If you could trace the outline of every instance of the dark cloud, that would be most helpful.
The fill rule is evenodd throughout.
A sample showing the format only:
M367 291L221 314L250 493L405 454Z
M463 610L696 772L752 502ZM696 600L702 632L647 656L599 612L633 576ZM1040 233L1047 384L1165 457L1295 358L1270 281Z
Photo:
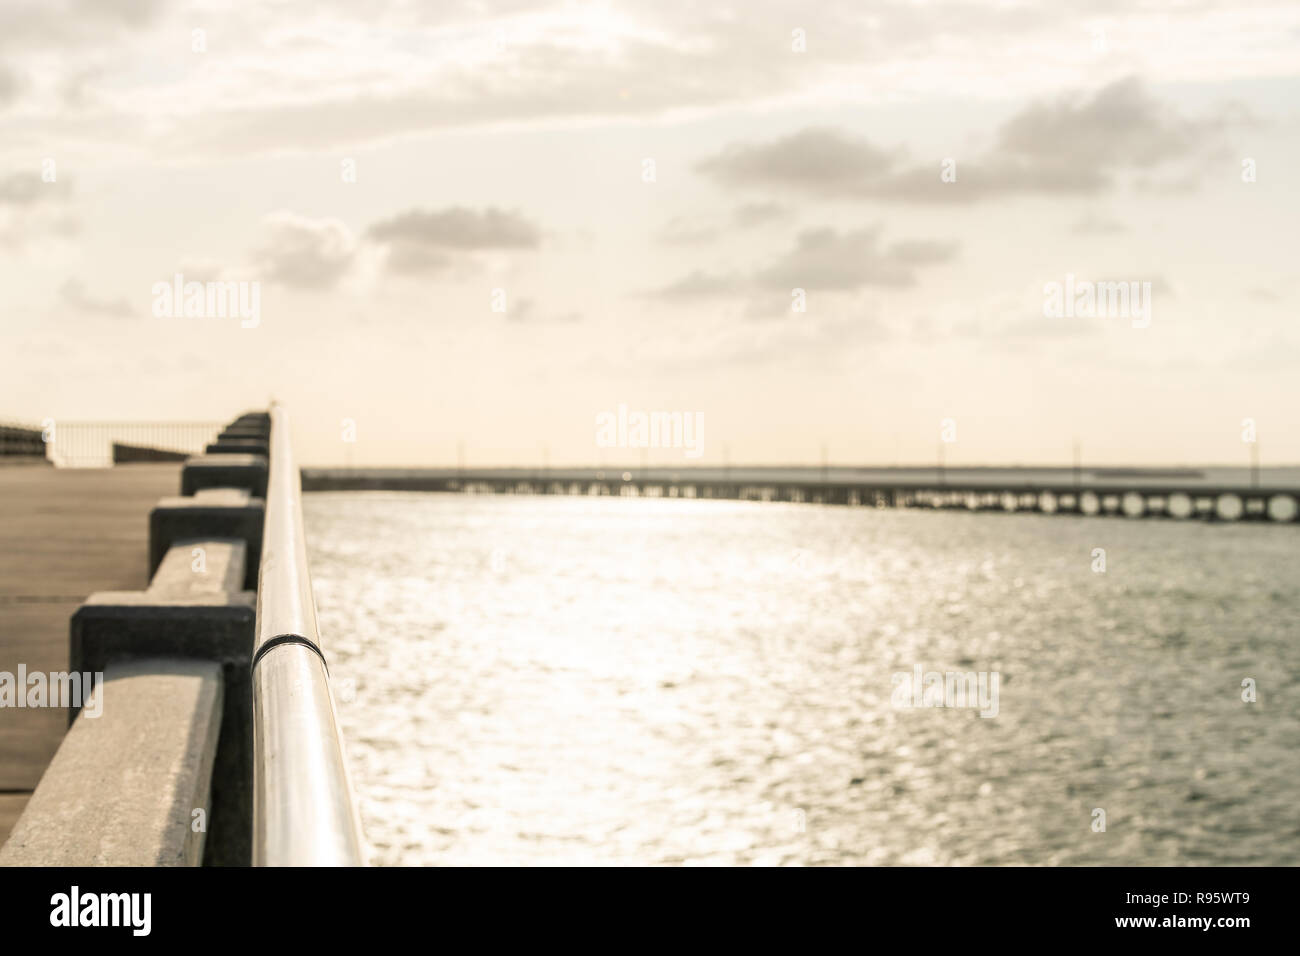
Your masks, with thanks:
M414 210L372 224L363 236L386 254L386 267L396 274L419 275L443 271L458 263L464 254L496 249L532 249L540 244L541 232L533 223L516 213L489 208L483 210L455 207L433 212ZM327 288L337 283L352 269L361 247L347 227L337 220L312 220L281 211L264 220L262 241L256 252L252 268L256 275L291 286L306 288Z
M805 129L765 145L730 144L720 154L697 163L698 171L728 185L743 187L788 187L833 195L855 195L870 192L901 158L900 154L883 151L862 140L853 138L834 129L817 127Z
M761 284L770 287L830 290L855 290L865 286L903 287L915 284L915 267L943 263L956 255L959 244L928 241L910 241L897 243L886 250L879 247L879 229L870 228L842 233L827 227L802 232L797 238L794 248L755 277Z
M281 211L266 218L263 225L263 238L255 257L256 275L289 286L310 289L323 289L335 285L349 269L355 257L355 243L348 229L341 223L334 220L312 220Z
M801 288L807 290L847 292L869 287L900 288L915 285L917 269L950 261L958 254L959 243L929 240L906 240L882 248L877 228L840 232L830 227L801 231L791 249L750 276L713 274L697 270L654 292L658 298L685 299L742 295L767 294L765 290Z
M421 275L441 272L451 267L455 260L444 251L406 242L398 242L391 245L388 250L387 267L391 272L402 275Z
M479 210L463 207L453 207L437 211L412 210L372 225L366 232L373 239L382 243L403 243L432 248L456 251L474 251L491 249L536 248L541 240L540 229L518 213L491 208Z
M436 211L412 210L374 224L367 229L366 236L387 250L387 267L392 272L405 275L418 275L443 271L455 264L463 254L494 250L525 250L537 248L541 242L541 230L532 222L517 212L490 208L478 210L465 207L450 207Z
M1077 168L1103 171L1115 167L1147 168L1185 154L1203 143L1203 128L1174 114L1173 110L1150 97L1136 78L1127 78L1103 88L1086 102L1068 96L1052 103L1034 103L1008 121L999 132L997 151L1003 155L1067 169Z
M727 187L780 189L828 198L871 199L913 202L966 202L999 195L1029 193L1089 195L1113 187L1126 172L1147 181L1189 158L1219 148L1225 120L1191 121L1148 95L1138 80L1129 78L1104 87L1089 98L1074 96L1028 106L1000 128L993 148L968 160L955 156L955 181L944 182L941 160L918 164L899 150L887 150L843 132L827 128L809 128L765 144L733 144L697 164L698 171Z

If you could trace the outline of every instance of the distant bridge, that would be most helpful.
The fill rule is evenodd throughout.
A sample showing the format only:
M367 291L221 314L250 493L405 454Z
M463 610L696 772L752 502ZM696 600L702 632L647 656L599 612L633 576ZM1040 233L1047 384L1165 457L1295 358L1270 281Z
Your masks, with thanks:
M547 494L783 502L882 508L917 508L1091 516L1156 517L1174 519L1252 520L1294 523L1298 521L1300 489L1292 486L1247 486L1194 481L1195 472L1105 469L1102 479L1016 482L983 476L935 474L933 478L903 477L819 481L811 478L760 477L760 469L747 469L743 479L716 468L682 472L561 469L404 470L400 469L302 469L303 491L380 490L498 494Z

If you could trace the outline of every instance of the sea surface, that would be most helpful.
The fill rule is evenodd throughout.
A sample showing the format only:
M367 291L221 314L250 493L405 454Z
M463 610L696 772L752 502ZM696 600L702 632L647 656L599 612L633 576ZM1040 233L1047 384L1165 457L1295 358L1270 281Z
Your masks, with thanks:
M373 862L384 864L610 864L1139 865L1300 863L1300 527L692 500L346 492L308 494L303 502L320 623ZM996 717L969 706L917 707L903 689L917 669L999 675Z

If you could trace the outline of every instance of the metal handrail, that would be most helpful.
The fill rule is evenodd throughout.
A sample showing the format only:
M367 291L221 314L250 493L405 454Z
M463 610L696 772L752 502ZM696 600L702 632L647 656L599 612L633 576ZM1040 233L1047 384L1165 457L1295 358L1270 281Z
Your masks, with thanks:
M300 475L293 458L287 411L275 404L270 412L269 471L258 587L256 632L252 668L254 786L253 809L253 864L260 866L356 866L365 864L364 841L353 795L318 630L303 528Z

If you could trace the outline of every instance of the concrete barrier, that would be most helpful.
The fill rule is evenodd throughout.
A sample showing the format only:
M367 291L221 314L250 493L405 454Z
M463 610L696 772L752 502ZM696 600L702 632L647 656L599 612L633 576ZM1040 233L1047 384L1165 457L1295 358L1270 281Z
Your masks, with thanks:
M0 458L19 460L43 461L47 459L47 449L42 430L17 426L0 425Z
M0 866L195 866L202 862L210 815L211 783L223 713L223 679L220 665L200 660L153 659L109 666L82 715L76 719L0 852Z
M169 549L179 540L206 537L241 540L247 546L243 562L244 576L233 590L254 590L257 585L257 574L261 551L264 519L264 500L253 496L246 490L234 488L212 488L199 491L192 497L162 498L150 514L149 553L149 566L151 578L155 575Z
M190 457L188 453L164 449L113 442L111 446L112 464L123 464L147 462L177 462L184 461Z
M191 457L186 463L182 471L181 495L190 496L201 490L213 488L234 488L247 490L253 497L265 498L268 472L268 465L266 456L242 454L221 454Z
M220 667L224 683L221 732L214 759L217 784L212 795L205 863L216 865L245 865L250 860L252 751L250 666L254 635L256 594L237 587L245 578L246 547L243 541L216 539L178 540L168 551L147 591L140 592L102 592L92 595L72 617L70 640L70 668L79 672L95 672L146 657L204 661ZM196 570L194 549L203 552L203 571Z
M250 454L266 457L269 451L268 444L265 440L243 439L224 439L206 446L205 455L236 454Z
M258 425L243 425L241 426L232 426L225 429L218 435L218 440L265 440L269 435L269 429Z

